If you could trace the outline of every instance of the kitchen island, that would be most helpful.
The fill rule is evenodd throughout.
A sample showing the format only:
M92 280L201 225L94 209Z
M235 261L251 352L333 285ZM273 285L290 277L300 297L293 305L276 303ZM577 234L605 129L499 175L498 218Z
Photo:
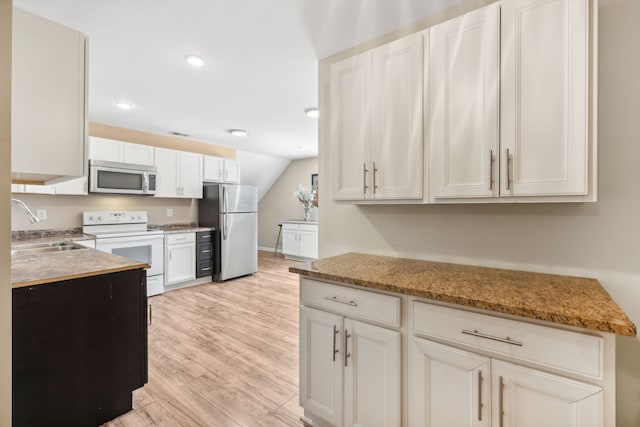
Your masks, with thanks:
M636 327L596 279L554 275L350 253L289 268L300 275L300 403L305 410L304 422L311 426L394 425L422 426L427 425L475 425L540 425L615 426L615 334L635 337Z
M132 405L132 391L147 383L147 347L146 264L87 248L44 252L22 250L25 244L14 246L16 253L12 258L13 351L13 426L54 425L78 426L83 425L99 425L131 409Z

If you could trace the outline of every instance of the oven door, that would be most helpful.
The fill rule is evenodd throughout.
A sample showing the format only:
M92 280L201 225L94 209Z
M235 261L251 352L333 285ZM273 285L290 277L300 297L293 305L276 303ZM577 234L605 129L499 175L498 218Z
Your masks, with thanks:
M147 272L147 276L150 277L163 274L164 268L164 234L155 234L153 235L144 235L120 237L97 238L96 243L96 249L101 251L110 253L149 264L151 267Z

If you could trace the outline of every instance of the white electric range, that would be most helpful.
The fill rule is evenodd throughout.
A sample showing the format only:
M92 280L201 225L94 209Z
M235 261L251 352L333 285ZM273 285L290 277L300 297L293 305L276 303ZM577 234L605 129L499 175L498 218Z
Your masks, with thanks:
M146 211L89 211L83 213L83 233L95 236L96 240L96 249L149 264L151 268L147 270L147 295L150 296L163 293L164 289L164 232L160 230L147 230L148 218Z

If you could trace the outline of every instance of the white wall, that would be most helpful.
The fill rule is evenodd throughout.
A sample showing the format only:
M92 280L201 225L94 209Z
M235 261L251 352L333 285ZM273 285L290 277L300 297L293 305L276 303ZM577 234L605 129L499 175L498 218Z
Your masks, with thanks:
M640 0L600 0L599 67L599 199L597 203L571 204L368 206L341 205L332 201L327 192L320 192L320 234L319 249L321 258L350 251L512 268L535 271L596 277L636 324L640 325L640 178L640 51ZM640 426L640 339L618 337L617 413L619 426ZM328 129L326 121L320 125L320 176L330 176ZM321 117L328 117L328 59L321 61L319 77ZM492 2L474 0L463 6L461 10Z
M277 223L282 220L303 218L303 209L293 194L300 183L307 188L311 188L311 174L318 172L318 158L309 159L293 160L261 200L258 209L258 246L264 248L274 248L276 242L278 230ZM310 219L317 220L318 209L313 209ZM319 187L323 186L320 181Z
M10 185L11 177L10 173L11 123L11 34L12 0L0 0L0 427L9 427L11 423L11 327L12 323L11 314L11 273L10 262Z
M290 163L290 160L278 157L244 151L236 150L236 159L240 162L241 172L241 184L253 185L257 186L258 196L258 200L261 200L274 183Z

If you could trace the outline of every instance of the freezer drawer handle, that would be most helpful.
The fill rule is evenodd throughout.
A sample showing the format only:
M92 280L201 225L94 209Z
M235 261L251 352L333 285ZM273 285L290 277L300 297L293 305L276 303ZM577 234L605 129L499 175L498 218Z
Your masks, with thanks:
M509 337L503 338L490 335L478 332L478 330L474 330L472 331L463 329L461 332L463 334L470 335L478 337L505 343L518 346L523 346L523 342L513 340Z
M338 299L339 298L335 296L331 297L326 296L328 297L324 297L324 299L334 302L335 302L356 307L359 305L354 301L352 300L350 301L346 301Z

